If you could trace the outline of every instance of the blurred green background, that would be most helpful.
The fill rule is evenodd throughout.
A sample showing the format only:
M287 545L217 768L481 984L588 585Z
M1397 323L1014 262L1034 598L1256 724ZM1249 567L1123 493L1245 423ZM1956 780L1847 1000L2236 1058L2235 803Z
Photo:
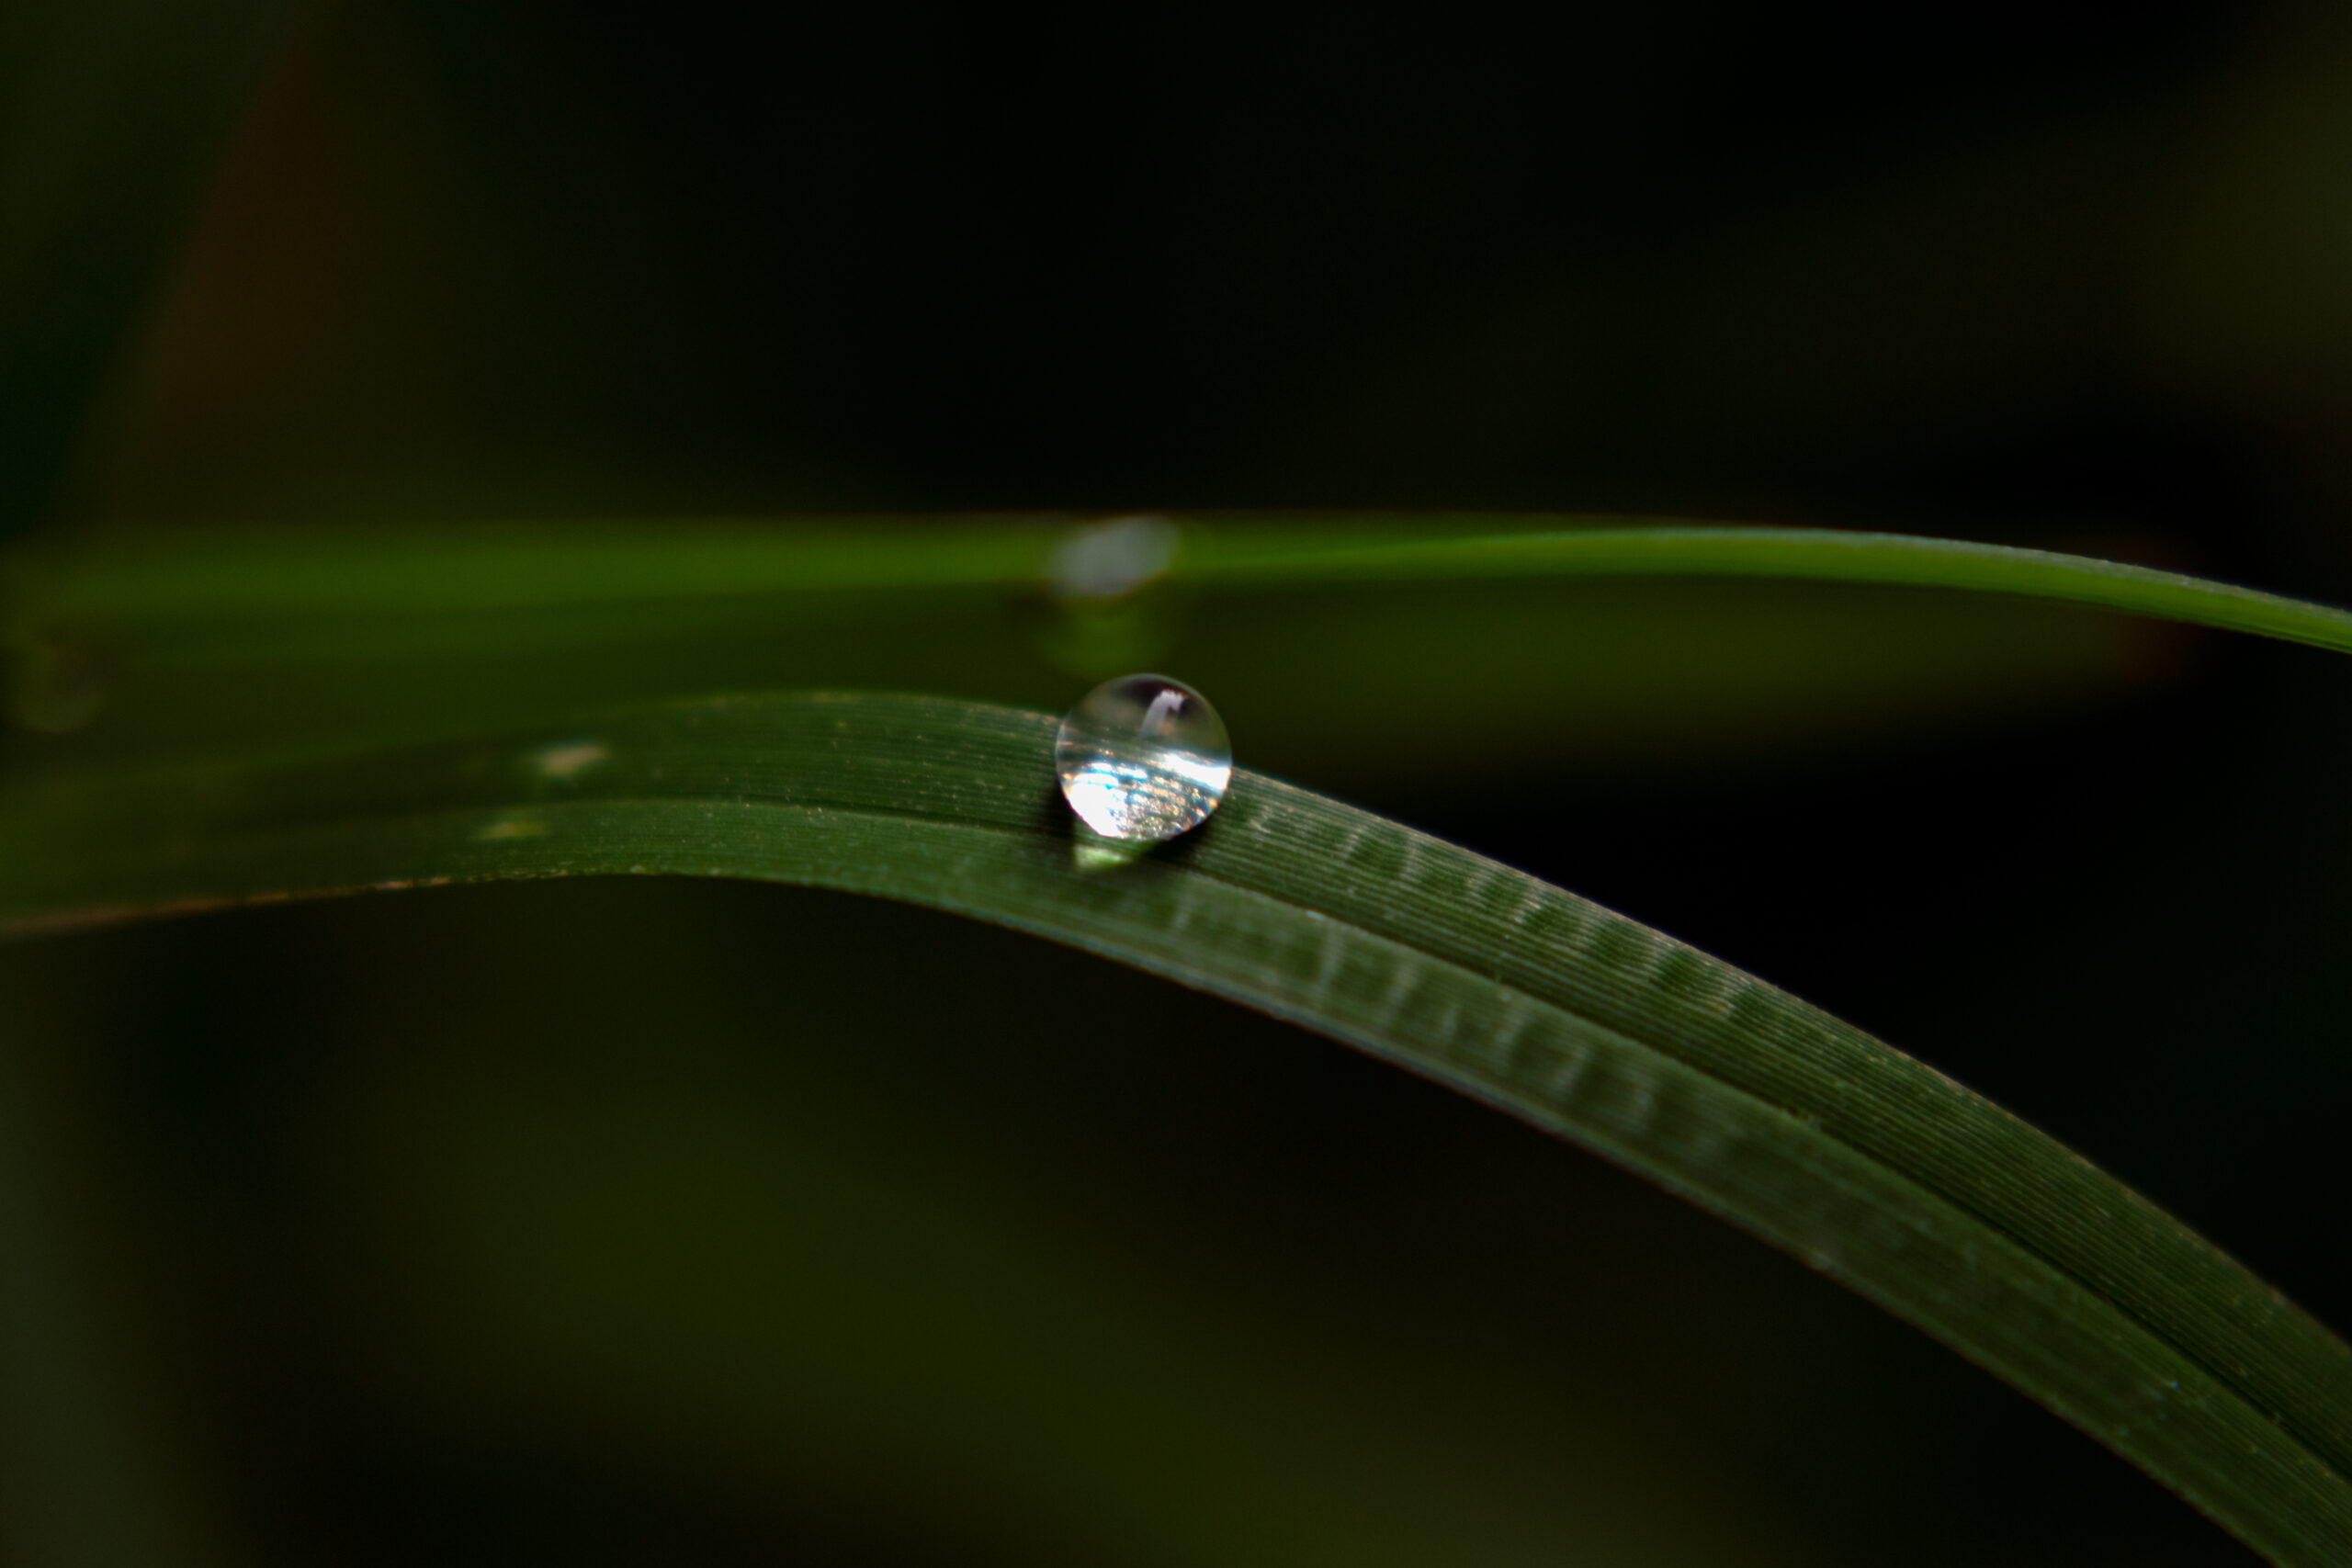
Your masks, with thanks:
M2326 4L1726 4L1005 7L17 0L0 17L0 527L20 541L260 523L309 530L829 514L1201 513L1224 508L1617 510L1923 532L2117 555L2344 602L2352 581L2352 26ZM2088 1439L1805 1269L1572 1149L1323 1041L1059 949L928 913L776 887L640 881L481 888L193 920L0 949L0 1558L11 1563L2223 1563L2248 1554ZM2335 1325L2352 1322L2346 1201L2348 675L2327 657L2049 608L1822 587L1611 585L1214 595L1159 607L1137 645L1219 703L1242 760L1390 813L1603 900L1848 1016L2017 1109L2188 1219ZM1090 683L1033 604L904 619L723 625L582 654L447 641L364 666L225 660L187 673L139 649L23 646L3 765L350 722L413 731L486 691L520 705L846 681L1060 707Z

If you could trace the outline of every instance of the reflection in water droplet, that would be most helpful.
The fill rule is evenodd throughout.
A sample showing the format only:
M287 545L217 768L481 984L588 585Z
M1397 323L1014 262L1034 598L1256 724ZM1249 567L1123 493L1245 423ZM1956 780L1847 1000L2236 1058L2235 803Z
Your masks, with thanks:
M1149 852L1152 846L1148 841L1127 841L1110 840L1089 831L1072 835L1071 860L1073 867L1083 874L1113 871L1129 864Z
M1074 812L1097 833L1113 840L1155 841L1173 838L1203 822L1221 802L1231 776L1231 750L1223 721L1204 697L1183 683L1158 675L1137 674L1109 681L1087 694L1063 720L1057 743L1056 761L1063 792Z

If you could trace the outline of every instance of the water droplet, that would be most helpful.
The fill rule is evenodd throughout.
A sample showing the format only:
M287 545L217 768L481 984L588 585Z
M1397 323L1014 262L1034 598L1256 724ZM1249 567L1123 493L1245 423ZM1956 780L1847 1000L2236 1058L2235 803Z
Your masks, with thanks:
M534 752L529 759L533 770L544 777L554 780L570 781L609 760L610 750L601 741L581 740L552 745Z
M1066 532L1046 559L1038 593L1017 600L1018 609L1045 658L1067 671L1094 681L1155 662L1168 645L1174 604L1165 580L1182 545L1180 526L1164 517L1131 516L1074 525Z
M1207 701L1190 687L1163 676L1138 673L1106 682L1088 694L1064 718L1057 742L1056 761L1063 792L1073 811L1094 831L1114 840L1155 841L1172 838L1202 823L1220 804L1231 777L1231 751L1224 723Z
M1182 535L1176 525L1165 517L1132 515L1074 527L1053 550L1047 568L1054 592L1062 599L1111 600L1132 594L1164 573L1175 558Z

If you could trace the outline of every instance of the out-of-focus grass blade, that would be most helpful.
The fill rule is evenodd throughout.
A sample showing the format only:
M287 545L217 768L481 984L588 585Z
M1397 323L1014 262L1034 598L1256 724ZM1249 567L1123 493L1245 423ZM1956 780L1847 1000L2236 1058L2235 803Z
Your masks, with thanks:
M916 526L880 522L781 526L682 525L545 531L494 529L401 533L183 532L103 535L33 560L17 618L265 626L279 619L517 612L598 604L716 601L774 594L846 594L1054 587L1056 552L1069 530L1041 520ZM1968 590L2049 599L2352 650L2352 613L2269 592L2132 564L2033 549L1890 534L1580 518L1429 515L1384 525L1283 525L1240 519L1189 525L1167 566L1138 580L1238 590L1269 586L1630 576L1770 578Z
M2352 651L2352 613L2261 591L2137 565L2041 550L1894 534L1597 520L1586 525L1466 533L1455 536L1324 539L1304 533L1233 542L1194 569L1205 580L1246 583L1465 580L1527 577L1651 576L1784 579L1978 591L2053 600Z
M1362 1047L1577 1140L1745 1226L1942 1338L2169 1483L2276 1562L2311 1568L2352 1560L2352 1351L2199 1237L2041 1134L1898 1052L1740 972L1559 889L1337 802L1246 772L1204 830L1136 859L1105 858L1072 836L1053 785L1050 718L934 698L823 694L654 705L507 738L281 761L50 775L0 795L0 916L17 932L326 892L502 877L636 873L765 877L907 899L1037 932L1257 1007Z
M415 531L94 532L1 560L19 720L67 737L39 750L61 758L238 750L267 742L382 741L509 726L580 705L790 686L919 689L1052 707L1068 702L1073 680L1174 664L1251 731L1262 764L1334 783L1473 767L1649 768L1709 758L1750 768L1823 742L2018 717L2144 684L2176 668L2187 644L2154 620L2067 612L2063 598L2329 642L2346 637L2340 612L2109 562L1895 536L1487 517L1378 523L1237 518L1143 525L1131 592L1100 593L1102 551L1074 573L1071 550L1118 532L1048 519ZM2010 590L2010 597L1909 591L1935 584ZM1788 577L1779 584L1718 581L1742 572Z

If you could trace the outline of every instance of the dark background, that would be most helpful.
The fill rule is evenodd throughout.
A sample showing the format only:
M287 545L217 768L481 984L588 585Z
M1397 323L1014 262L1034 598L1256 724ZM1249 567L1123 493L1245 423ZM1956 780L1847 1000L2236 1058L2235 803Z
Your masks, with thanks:
M0 26L0 445L10 531L729 516L1227 508L1608 510L1884 528L2112 553L2337 601L2352 596L2352 32L2327 6L2033 4L1069 7L566 6L504 1L181 6L21 7ZM7 1090L0 1551L44 1562L2233 1562L2243 1550L2059 1421L1804 1269L1581 1154L1317 1039L1043 944L929 914L783 888L650 883L485 888L198 920L0 951ZM2042 610L1746 584L1731 590L1471 590L1194 613L1168 652L1226 707L1240 753L1622 908L1856 1021L2009 1104L2196 1224L2334 1325L2352 1323L2344 1225L2346 677L2321 654ZM1575 706L1533 701L1476 627L1521 615L1597 626ZM1660 689L1636 665L1684 642L1712 651ZM1991 672L1963 677L1920 653L1930 629ZM1047 673L1000 700L1067 701Z

